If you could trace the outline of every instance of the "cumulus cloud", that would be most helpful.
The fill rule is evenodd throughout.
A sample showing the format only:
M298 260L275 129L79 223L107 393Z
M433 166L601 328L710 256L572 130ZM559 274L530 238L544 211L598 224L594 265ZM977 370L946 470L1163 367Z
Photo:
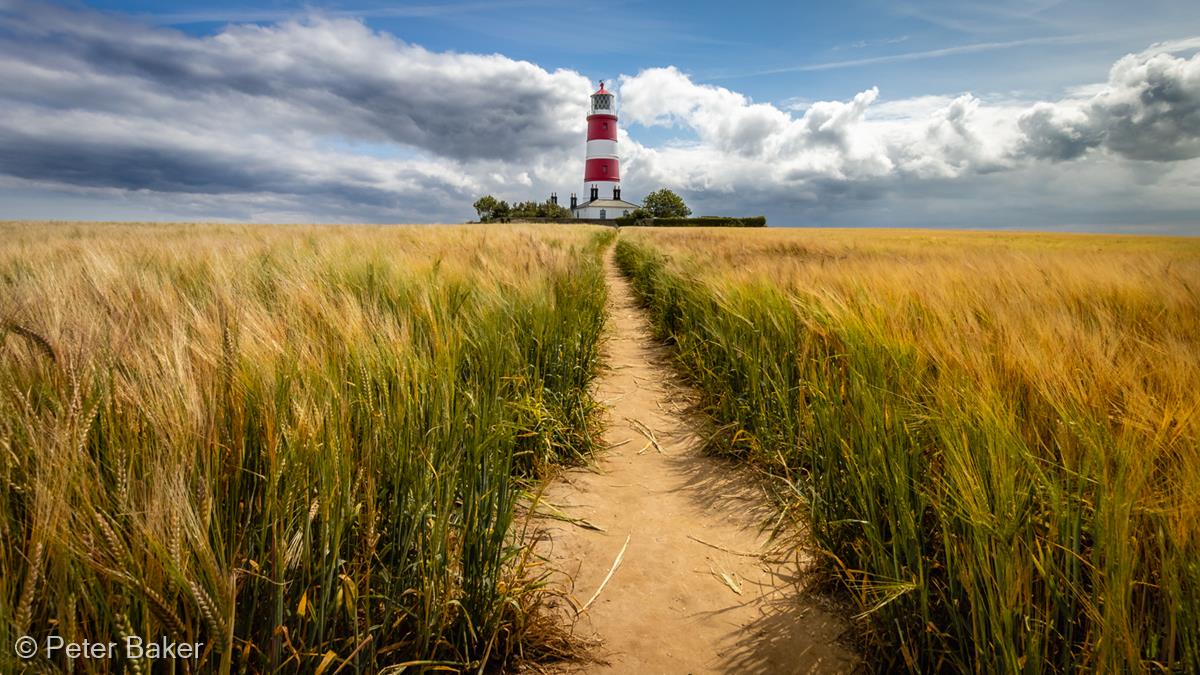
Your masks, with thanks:
M231 25L215 36L199 39L166 29L154 29L94 15L83 16L60 8L17 5L24 12L4 16L5 39L2 45L10 95L21 95L50 106L78 106L105 91L101 105L128 113L142 102L192 120L217 111L203 108L210 103L233 104L239 120L265 115L260 127L282 118L290 128L323 133L340 133L410 145L455 158L527 158L575 138L584 104L576 93L587 86L586 80L570 71L549 72L533 64L497 55L435 53L372 30L357 20L314 17L267 26Z
M527 199L577 189L582 165L587 78L571 70L551 70L500 55L433 52L356 21L313 15L268 25L231 25L208 37L197 37L96 12L8 0L0 9L0 197L57 194L73 199L143 204L155 213L263 219L434 221L468 217L467 204L487 191L508 199ZM1047 102L996 101L966 93L891 100L876 86L842 100L759 102L730 89L697 82L675 66L651 68L618 78L623 172L629 197L664 185L680 191L703 212L764 212L796 222L797 215L896 214L901 203L919 219L936 204L965 203L1014 190L1053 206L1055 195L1035 194L1050 168L1087 158L1086 184L1071 187L1082 195L1091 186L1134 185L1123 203L1136 203L1157 185L1193 186L1200 156L1200 56L1186 57L1200 39L1161 44L1116 62L1105 83L1075 86L1062 100ZM660 127L675 139L650 145L635 140L646 127ZM1165 167L1153 173L1121 164ZM1174 189L1143 203L1153 206Z
M104 16L46 5L15 3L0 7L0 101L0 173L38 184L197 194L267 193L293 196L337 195L373 218L403 215L429 220L416 207L436 206L434 217L464 203L474 192L535 184L530 175L557 176L565 149L579 145L588 80L571 71L547 71L533 64L497 55L434 53L346 19L330 20L315 16L268 26L230 26L207 39ZM367 144L384 149L385 158L366 156L354 149Z
M1023 136L1020 142L1019 152L1036 158L1061 161L1079 158L1089 150L1101 144L1103 136L1093 124L1086 112L1078 108L1041 102L1019 117L1018 124Z
M971 94L919 98L879 103L880 89L871 87L847 101L819 101L796 107L792 98L780 107L755 101L728 89L695 82L675 68L650 69L620 80L626 116L645 125L678 126L694 131L697 142L659 149L637 148L638 171L703 198L713 192L751 196L761 204L782 203L799 208L840 206L906 191L935 190L934 183L978 183L970 177L1029 170L1029 162L1071 160L1101 148L1114 158L1166 162L1200 158L1200 54L1188 58L1172 55L1198 46L1199 39L1160 44L1142 53L1126 56L1113 65L1106 84L1077 86L1066 99L1053 102L987 102Z
M623 117L644 125L679 126L695 132L696 143L657 149L635 147L633 157L640 172L690 191L713 190L729 192L766 191L790 202L811 202L825 199L870 198L889 188L887 183L905 176L946 178L967 172L992 170L1002 162L999 144L984 139L991 129L978 113L979 101L969 95L943 101L918 117L908 114L884 116L879 122L870 120L870 112L880 95L879 88L866 89L847 101L821 101L809 103L799 116L718 86L696 83L674 67L651 69L620 79Z
M1172 50L1200 47L1193 41L1164 44L1161 52L1150 51L1123 57L1112 66L1107 83L1086 100L1061 103L1039 103L1020 117L1018 123L1023 135L1017 152L1036 158L1063 161L1077 159L1094 149L1102 149L1128 159L1151 161L1178 161L1200 157L1200 53L1187 58L1173 56Z

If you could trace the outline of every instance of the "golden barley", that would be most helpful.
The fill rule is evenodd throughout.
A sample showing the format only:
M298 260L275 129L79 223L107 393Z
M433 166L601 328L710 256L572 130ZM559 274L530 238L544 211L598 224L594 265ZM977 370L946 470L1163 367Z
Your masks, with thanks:
M702 387L724 432L715 444L775 472L802 505L815 540L828 554L831 571L861 604L882 667L983 672L1200 671L1200 293L1200 239L910 231L633 230L622 234L617 256L648 304L658 329L676 343L680 361Z

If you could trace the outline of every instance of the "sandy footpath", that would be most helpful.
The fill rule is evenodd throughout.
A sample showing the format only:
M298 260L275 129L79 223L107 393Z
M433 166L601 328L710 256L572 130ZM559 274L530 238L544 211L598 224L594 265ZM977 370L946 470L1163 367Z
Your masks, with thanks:
M575 577L572 594L582 605L600 588L622 549L621 561L599 595L578 620L576 634L594 644L584 661L553 668L557 672L678 673L769 673L848 672L855 668L855 656L838 641L848 624L805 593L798 562L770 554L767 534L760 531L774 513L757 481L733 464L701 454L702 422L685 411L695 396L672 370L669 349L655 340L627 280L618 272L611 248L606 262L610 299L610 326L605 346L606 368L597 381L595 396L607 409L606 447L594 467L566 471L546 489L543 509L603 528L602 532L558 520L541 518L548 536L540 547L553 566Z

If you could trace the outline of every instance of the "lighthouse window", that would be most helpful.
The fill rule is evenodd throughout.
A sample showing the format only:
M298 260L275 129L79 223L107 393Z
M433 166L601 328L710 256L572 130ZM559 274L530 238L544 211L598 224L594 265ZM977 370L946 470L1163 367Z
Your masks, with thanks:
M607 165L602 165L601 168L603 174L607 174Z

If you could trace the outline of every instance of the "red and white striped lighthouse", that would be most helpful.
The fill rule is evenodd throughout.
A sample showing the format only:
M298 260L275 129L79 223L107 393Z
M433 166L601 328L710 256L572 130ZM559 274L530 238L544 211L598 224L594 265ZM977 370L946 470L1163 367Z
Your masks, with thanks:
M620 184L619 161L617 151L617 119L614 95L606 89L602 80L598 90L591 95L591 104L587 119L588 125L585 168L584 175L585 189L591 200L600 199L620 199Z
M578 203L575 193L571 195L570 210L574 218L607 220L628 214L639 206L621 199L619 161L617 153L617 119L614 95L605 89L603 80L598 90L590 96L584 182L586 201Z

